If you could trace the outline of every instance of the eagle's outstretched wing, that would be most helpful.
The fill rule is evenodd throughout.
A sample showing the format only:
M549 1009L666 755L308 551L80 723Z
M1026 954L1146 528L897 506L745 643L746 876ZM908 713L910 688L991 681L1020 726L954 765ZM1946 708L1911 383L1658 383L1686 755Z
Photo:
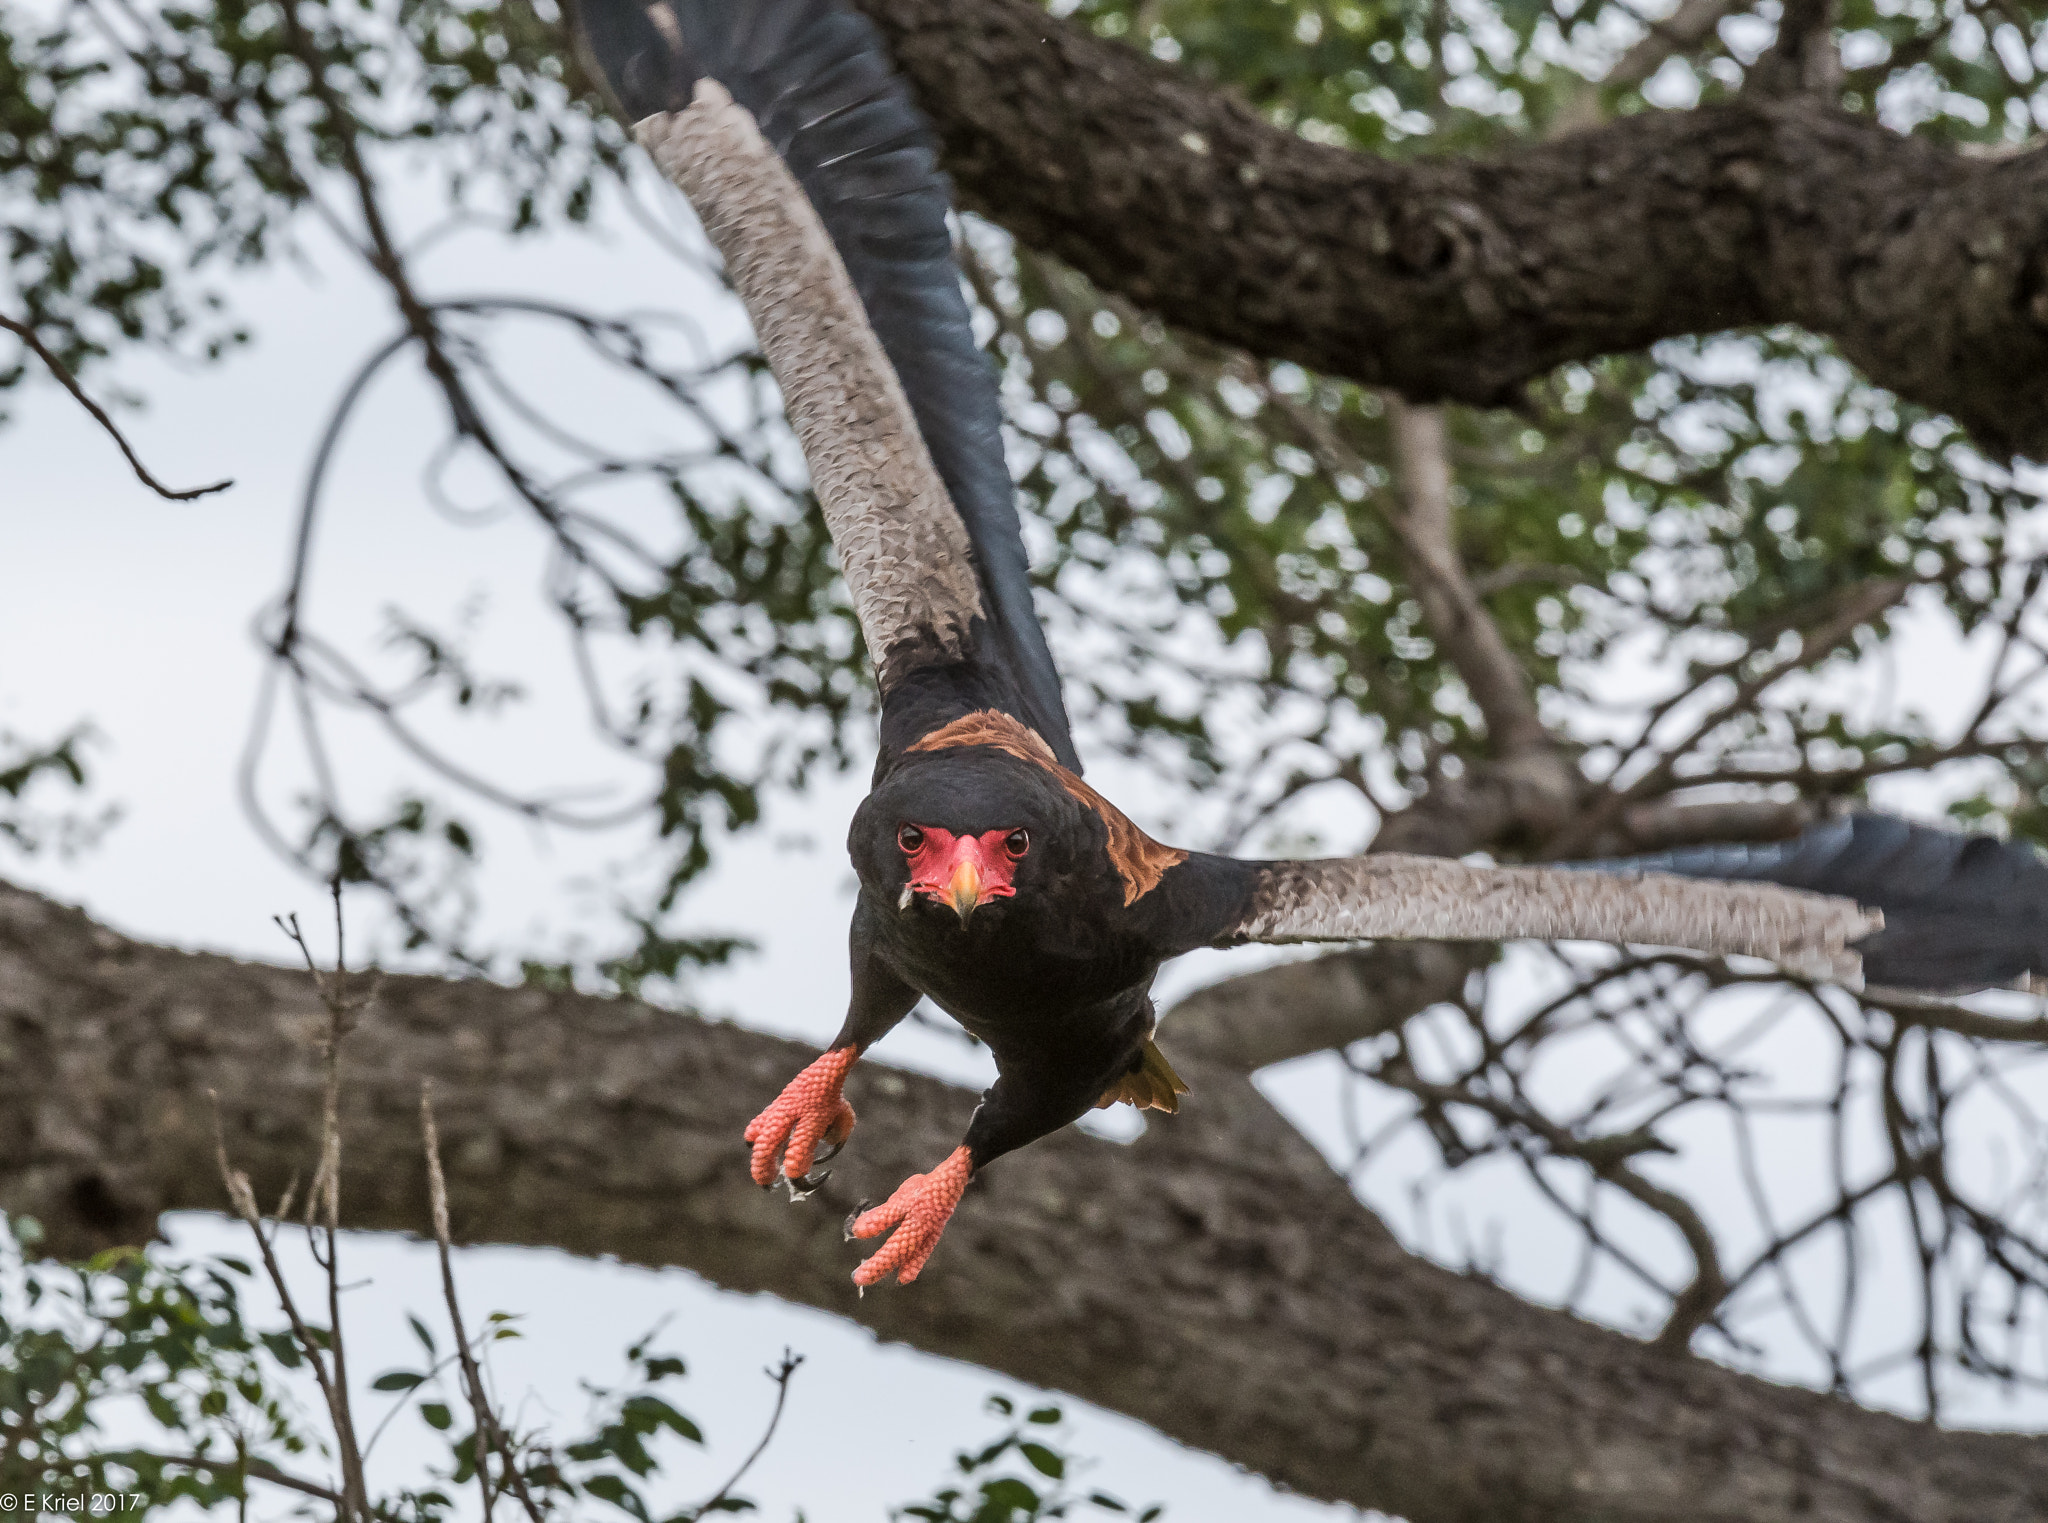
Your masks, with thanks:
M1870 984L1910 989L1956 991L2014 984L2048 976L2048 862L2026 845L1911 823L1888 815L1858 814L1820 822L1791 840L1759 845L1713 845L1590 865L1605 871L1675 874L1693 878L1766 882L1819 893L1848 896L1883 913L1884 929L1859 947Z
M883 749L898 752L940 722L991 707L1029 724L1070 770L1079 770L1055 669L1037 617L1001 435L996 377L974 340L947 229L948 193L929 126L911 102L870 22L833 0L577 0L579 31L641 143L695 204L747 307L801 440L884 692Z
M1582 939L1758 956L1807 975L1908 990L1955 992L2041 982L2048 974L2048 862L2032 847L1863 813L1820 822L1792 840L1760 845L1711 845L1631 858L1544 867L1495 867L1393 854L1309 861L1238 862L1197 852L1161 879L1155 933L1180 949L1206 944L1407 939L1477 940Z
M1799 974L1855 984L1860 976L1855 942L1878 931L1884 921L1850 899L1794 891L1767 884L1697 882L1679 876L1606 873L1547 867L1498 867L1390 853L1355 858L1245 863L1241 894L1213 937L1219 943L1340 941L1382 939L1483 940L1585 940L1687 948L1701 953L1761 956Z

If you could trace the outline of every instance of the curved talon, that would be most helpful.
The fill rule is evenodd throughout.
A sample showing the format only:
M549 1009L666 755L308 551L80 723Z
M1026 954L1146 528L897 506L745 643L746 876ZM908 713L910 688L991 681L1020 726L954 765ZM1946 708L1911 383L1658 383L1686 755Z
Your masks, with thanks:
M800 1178L783 1176L791 1204L801 1202L817 1191L831 1176L831 1169L823 1169Z
M843 1240L849 1243L856 1240L854 1228L855 1222L869 1209L871 1202L864 1196L846 1217L843 1226Z
M750 1174L756 1183L766 1188L775 1182L777 1154L782 1155L781 1175L789 1181L806 1182L821 1142L831 1147L828 1159L843 1145L855 1123L855 1112L841 1092L845 1077L858 1055L858 1048L850 1045L826 1052L791 1080L774 1102L753 1119L743 1133L751 1147ZM808 1194L816 1185L807 1183L802 1193Z
M868 1238L891 1232L888 1242L853 1271L854 1282L864 1290L895 1270L898 1283L908 1285L916 1279L933 1252L973 1173L970 1151L963 1144L931 1172L907 1179L881 1207L858 1213L846 1224L849 1237Z

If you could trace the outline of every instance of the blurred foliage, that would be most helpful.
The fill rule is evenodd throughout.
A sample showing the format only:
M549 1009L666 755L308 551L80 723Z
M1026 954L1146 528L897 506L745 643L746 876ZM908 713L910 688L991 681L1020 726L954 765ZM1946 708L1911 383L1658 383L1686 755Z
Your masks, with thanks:
M43 800L53 788L76 794L86 789L88 778L83 755L95 738L90 726L79 725L51 742L33 742L0 728L0 842L27 856L46 849L65 855L91 847L119 816L110 805L87 812L77 807L52 810L31 799Z
M176 1268L134 1249L113 1249L78 1267L64 1267L23 1257L40 1238L34 1223L22 1218L0 1249L0 1436L0 1493L29 1493L80 1500L81 1511L113 1493L143 1492L154 1508L186 1500L205 1510L241 1497L250 1456L291 1459L318 1451L280 1381L280 1372L299 1366L299 1352L289 1334L255 1332L243 1321L237 1280L250 1272L239 1260ZM151 1433L150 1443L135 1440L138 1429Z
M1015 1403L1000 1394L990 1396L987 1410L1005 1420L1006 1429L984 1446L956 1454L959 1483L940 1486L929 1499L892 1509L891 1520L914 1519L924 1523L1037 1523L1044 1519L1134 1517L1137 1523L1152 1523L1166 1513L1157 1503L1141 1510L1102 1490L1073 1491L1070 1484L1082 1468L1061 1445L1062 1409L1050 1404L1031 1408L1020 1420Z
M147 1517L177 1507L245 1512L251 1500L317 1511L330 1507L316 1493L332 1487L333 1439L307 1414L319 1405L300 1346L289 1330L258 1331L245 1312L252 1266L232 1257L183 1264L135 1248L110 1250L81 1265L63 1265L33 1257L40 1231L30 1219L16 1218L9 1237L0 1223L0 1493L61 1498L85 1516ZM625 1351L627 1378L618 1387L585 1383L582 1429L567 1438L539 1428L506 1435L526 1496L544 1518L623 1517L633 1523L696 1523L704 1517L758 1510L728 1484L701 1502L674 1509L660 1498L692 1484L676 1474L679 1455L705 1449L708 1436L672 1399L686 1361L654 1347L651 1334ZM1024 1523L1083 1516L1158 1519L1163 1508L1136 1509L1101 1490L1074 1491L1071 1480L1089 1467L1067 1448L1060 1408L1038 1405L1020 1420L1010 1399L993 1395L988 1408L1006 1421L1002 1433L955 1458L956 1478L891 1514L940 1523ZM393 1420L416 1420L444 1446L444 1459L372 1500L372 1517L392 1523L435 1523L463 1511L456 1495L476 1483L477 1433L456 1372L458 1358L417 1315L407 1317L423 1362L382 1372L368 1383L383 1405L356 1420L370 1451ZM487 1367L492 1347L518 1336L515 1317L500 1312L487 1318L471 1352ZM788 1354L770 1377L784 1383L800 1361ZM501 1478L499 1508L522 1512ZM308 1328L323 1350L333 1343L329 1328ZM561 1407L561 1392L541 1405Z

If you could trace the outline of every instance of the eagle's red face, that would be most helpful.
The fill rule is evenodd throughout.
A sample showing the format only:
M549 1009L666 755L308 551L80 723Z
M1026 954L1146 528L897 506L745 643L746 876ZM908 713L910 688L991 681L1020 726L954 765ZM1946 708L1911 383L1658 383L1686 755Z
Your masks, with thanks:
M1022 827L996 829L981 833L956 835L939 827L906 823L897 830L897 845L908 863L909 879L903 894L905 905L913 893L950 905L965 925L974 910L993 899L1016 896L1012 879L1018 863L1030 852L1030 833Z

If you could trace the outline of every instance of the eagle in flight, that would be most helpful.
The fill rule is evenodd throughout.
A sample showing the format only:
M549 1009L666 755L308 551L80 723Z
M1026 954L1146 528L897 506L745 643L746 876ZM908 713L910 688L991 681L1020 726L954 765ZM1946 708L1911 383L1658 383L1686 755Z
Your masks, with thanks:
M1245 861L1159 844L1083 779L1054 664L1036 614L1000 428L996 374L974 341L947 230L948 194L931 130L912 102L872 24L837 0L581 0L579 32L639 143L694 204L748 310L802 448L877 672L882 722L872 791L854 814L848 848L861 885L851 927L851 1005L839 1035L746 1129L754 1180L804 1190L822 1149L838 1150L855 1122L841 1087L857 1058L928 996L989 1047L999 1069L956 1150L848 1223L851 1237L889 1239L853 1271L858 1285L917 1278L976 1170L1104 1104L1174 1109L1185 1088L1155 1044L1151 983L1164 960L1199 947L1392 938L1594 940L1757 956L1805 976L1938 989L2002 984L2041 968L2048 866L2027 850L1872 816L1835 820L1779 846L1719 848L1579 867L1497 867L1394 854L1315 861Z

